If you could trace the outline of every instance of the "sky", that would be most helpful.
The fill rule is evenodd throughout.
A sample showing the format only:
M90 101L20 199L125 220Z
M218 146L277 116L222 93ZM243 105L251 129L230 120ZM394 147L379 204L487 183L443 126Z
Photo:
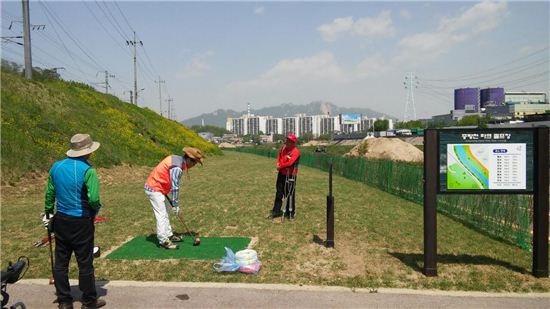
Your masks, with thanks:
M428 2L407 1L303 2L197 2L175 1L165 2L129 1L36 1L30 0L30 23L38 27L31 31L33 66L57 68L63 79L84 82L104 92L105 69L111 74L109 92L128 102L134 86L133 47L126 44L133 39L133 30L141 43L137 47L137 79L139 92L138 105L160 111L167 115L167 99L172 98L174 118L180 121L219 109L246 110L247 102L254 109L287 103L307 104L313 101L330 102L338 106L369 108L403 119L424 118L446 113L453 108L453 89L465 87L504 87L506 91L533 91L550 93L549 2L502 1ZM21 2L1 0L2 38L22 35ZM23 64L23 47L17 44L21 39L2 39L1 58Z

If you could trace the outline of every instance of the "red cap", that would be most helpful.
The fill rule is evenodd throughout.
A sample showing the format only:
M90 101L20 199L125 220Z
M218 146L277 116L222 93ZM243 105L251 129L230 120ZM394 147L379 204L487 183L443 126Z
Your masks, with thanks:
M287 135L287 139L291 140L292 142L297 143L297 139L295 135L291 133Z

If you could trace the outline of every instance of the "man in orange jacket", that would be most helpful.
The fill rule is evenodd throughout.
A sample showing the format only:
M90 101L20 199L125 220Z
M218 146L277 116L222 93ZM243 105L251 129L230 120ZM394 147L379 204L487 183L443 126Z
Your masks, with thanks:
M295 206L295 191L296 179L298 171L298 166L300 155L298 148L296 147L297 139L294 134L288 134L285 144L282 147L278 154L277 161L277 167L278 173L276 185L276 194L273 208L269 218L273 218L280 217L284 214L286 218L294 219L296 209ZM285 207L285 212L280 211L282 206ZM283 198L286 198L286 202L283 206Z
M190 169L198 163L202 165L204 156L199 149L191 147L183 147L184 156L175 155L171 155L162 160L152 171L145 184L144 188L152 206L156 221L157 238L161 247L167 249L177 249L177 246L172 242L179 242L183 240L182 237L173 234L169 219L169 207L165 203L165 197L168 193L172 192L172 211L177 215L180 210L178 200L179 186L179 182L184 171Z

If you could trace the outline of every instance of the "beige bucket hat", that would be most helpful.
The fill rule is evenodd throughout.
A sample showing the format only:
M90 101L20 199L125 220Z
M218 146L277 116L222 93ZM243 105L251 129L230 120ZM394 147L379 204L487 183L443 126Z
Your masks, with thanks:
M203 163L204 155L201 150L198 149L193 147L185 147L182 149L185 154L186 155L190 158L194 160L202 165Z
M91 138L89 134L75 134L70 141L71 145L71 149L66 152L68 157L80 157L92 153L100 147L100 142L94 142Z

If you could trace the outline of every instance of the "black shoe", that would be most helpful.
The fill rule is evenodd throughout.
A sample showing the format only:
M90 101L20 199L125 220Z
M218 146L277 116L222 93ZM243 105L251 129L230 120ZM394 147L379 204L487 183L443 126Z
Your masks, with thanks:
M102 299L97 299L97 300L91 303L83 303L81 307L81 309L91 309L100 308L106 305L106 301Z
M73 305L72 301L71 303L62 302L64 303L59 303L58 306L59 309L73 309Z
M267 216L267 219L274 219L282 216L284 214L280 213L271 213L271 214Z

